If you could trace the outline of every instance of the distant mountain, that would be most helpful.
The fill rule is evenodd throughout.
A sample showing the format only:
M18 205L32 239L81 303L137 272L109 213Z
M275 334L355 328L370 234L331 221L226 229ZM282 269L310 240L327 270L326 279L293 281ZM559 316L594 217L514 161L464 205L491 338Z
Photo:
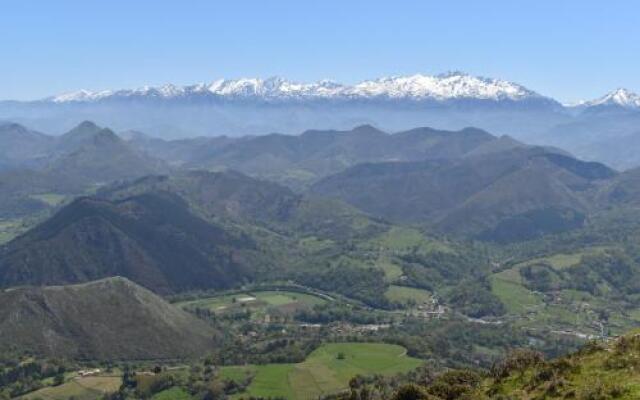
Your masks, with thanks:
M90 121L84 121L79 124L67 132L56 138L56 145L54 151L57 153L71 153L88 144L93 142L103 129Z
M629 170L620 174L602 187L598 194L598 198L599 202L602 207L613 206L630 206L636 209L640 204L640 168Z
M539 101L554 103L551 99L546 98L520 85L508 81L471 76L460 72L455 72L434 76L420 75L387 77L366 81L350 86L326 80L314 83L298 83L275 77L264 80L256 78L229 80L218 80L208 84L199 84L181 87L169 85L158 87L144 87L132 90L109 90L94 92L83 90L50 97L43 101L57 103L86 102L95 102L128 99L172 100L176 99L249 100L268 102L331 100L392 100L399 99L417 101L445 101L462 99L500 101Z
M166 172L168 167L160 161L137 151L109 129L103 129L90 122L84 122L77 127L57 139L57 148L62 154L51 162L45 171L58 175L71 176L77 181L89 184L104 183L115 180L133 178L155 173Z
M596 189L598 182L612 178L616 173L602 164L584 162L548 149L533 147L516 147L511 149L453 160L435 161L374 163L357 165L320 181L311 188L313 192L341 199L373 215L404 223L426 223L447 232L463 233L503 241L519 240L554 231L574 228L581 225L590 208L592 191ZM503 237L502 231L509 231L510 237Z
M194 137L263 135L275 132L293 134L312 128L319 130L347 130L356 125L373 125L385 131L403 131L418 126L430 126L437 129L455 131L471 126L491 132L499 136L508 135L517 140L540 145L551 145L564 148L573 154L624 169L640 165L640 156L629 154L619 161L607 147L608 143L616 144L619 137L631 144L627 137L638 133L636 120L640 117L639 96L628 89L617 89L599 98L574 105L566 105L515 82L454 72L437 75L390 76L349 85L324 80L311 83L300 83L281 78L258 78L226 79L186 86L166 85L162 86L96 91L82 90L28 102L0 101L0 119L14 121L44 132L66 132L80 119L91 120L118 131L134 130L147 133L152 137L175 139ZM158 141L156 150L183 161L188 143L181 143L176 150L166 149Z
M45 285L81 282L117 275L126 277L157 292L164 293L201 288L224 288L249 279L270 260L256 259L256 244L248 237L203 220L191 213L184 201L172 194L157 192L143 194L118 201L90 198L81 198L66 206L45 222L0 248L0 286L6 287L25 284Z
M161 160L164 160L172 165L183 165L195 160L205 159L226 145L234 143L243 139L232 138L225 136L188 138L184 139L168 140L150 136L142 132L136 131L126 131L119 134L129 145L148 155Z
M139 150L174 164L181 164L188 167L214 169L231 168L254 176L279 182L297 188L303 187L316 180L362 162L393 161L405 161L460 158L474 151L492 152L496 149L523 145L512 139L498 138L480 129L466 128L460 131L445 131L428 128L419 128L393 134L389 134L369 125L363 125L347 131L327 130L309 130L297 136L276 134L235 139L224 138L214 141L201 139L168 141L159 146L157 140L151 142L144 140L131 141ZM188 152L172 153L165 150L169 148L192 149Z
M388 229L388 225L373 220L351 206L339 201L295 193L289 189L273 182L255 179L233 170L214 172L193 170L178 172L168 176L149 176L135 181L107 186L98 192L99 196L115 201L147 193L168 192L178 195L189 205L191 210L203 219L213 222L229 223L247 227L257 226L277 232L279 236L298 237L311 236L335 240L343 240L371 235Z
M39 165L48 155L48 151L54 141L53 137L28 129L21 125L13 123L0 123L0 171L7 169L23 168Z
M635 149L640 140L640 108L633 106L637 100L633 100L633 96L627 91L617 91L593 102L589 102L590 106L583 109L581 113L571 120L557 125L531 139L535 143L555 146L569 150L578 157L589 160L596 160L621 170L640 166L640 155Z
M172 359L197 357L214 347L213 338L215 331L204 323L187 313L171 305L156 295L124 278L115 277L83 284L67 286L33 287L16 288L0 291L0 349L4 351L28 351L42 356L98 360L137 360Z
M294 194L291 190L271 182L254 179L235 171L210 172L206 171L183 171L169 176L149 176L135 181L112 185L104 188L98 192L99 196L114 200L120 200L151 192L169 192L179 195L206 219L214 220L218 218L224 218L239 222L252 222L273 223L285 221L289 217L291 212L302 200L300 195Z
M138 152L131 146L109 129L100 127L89 121L84 121L66 133L60 136L51 136L30 130L21 125L13 123L0 124L0 160L14 169L49 170L54 171L61 168L74 168L87 170L86 175L93 173L101 173L105 175L105 171L88 171L92 168L97 169L109 169L120 168L121 172L113 172L117 179L130 176L139 176L154 172L161 172L162 163ZM63 165L73 161L83 165L71 166ZM88 165L91 163L101 164L94 166Z
M5 136L0 135L0 140L7 144L9 154L13 157L4 171L0 167L0 217L15 217L50 208L50 204L37 200L35 196L44 195L77 195L111 181L135 178L150 174L167 172L169 168L167 164L138 151L108 129L99 127L91 122L85 121L64 135L57 137L49 136L30 131L18 124L6 125Z
M617 108L640 111L640 95L637 94L627 89L620 88L607 94L600 98L580 104L583 107L592 111L598 109L613 109Z
M60 175L51 175L42 171L36 171L28 169L11 169L11 170L0 172L0 219L11 219L31 215L37 212L49 209L53 206L39 198L40 195L82 193L87 188L80 182L75 182L71 177Z
M283 78L218 80L211 83L182 86L169 85L128 90L109 90L94 92L83 90L29 102L0 101L0 118L16 121L38 129L61 132L70 130L72 120L87 119L116 130L135 130L149 133L153 136L172 139L199 136L222 136L262 135L273 132L292 134L309 128L345 130L357 125L370 124L391 131L405 130L417 126L433 126L441 129L458 130L468 126L476 126L499 134L540 132L569 119L560 103L513 82L453 72L434 76L427 75L395 76L364 81L351 86L328 81L309 83L292 82Z

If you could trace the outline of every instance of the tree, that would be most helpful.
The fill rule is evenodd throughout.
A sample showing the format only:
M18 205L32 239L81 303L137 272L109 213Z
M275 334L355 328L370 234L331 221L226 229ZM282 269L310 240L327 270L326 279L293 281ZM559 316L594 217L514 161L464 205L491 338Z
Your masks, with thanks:
M64 375L62 374L56 374L53 380L53 386L58 386L64 383Z
M416 385L406 385L399 389L393 397L393 400L425 400L431 397L420 387Z

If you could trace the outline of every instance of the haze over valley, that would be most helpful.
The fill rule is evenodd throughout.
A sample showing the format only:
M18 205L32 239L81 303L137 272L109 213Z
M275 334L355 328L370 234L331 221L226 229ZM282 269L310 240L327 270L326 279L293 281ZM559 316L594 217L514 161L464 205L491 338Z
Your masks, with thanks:
M310 83L300 83L277 77L269 78L225 79L185 86L169 84L156 87L146 86L135 89L118 89L93 92L85 90L60 94L33 101L0 101L0 119L19 122L36 129L59 133L70 130L80 117L119 130L135 130L166 139L181 139L196 136L226 136L261 135L273 133L298 134L308 129L349 129L357 125L368 124L393 132L424 126L449 130L477 127L499 135L507 135L534 144L559 146L585 159L604 162L619 170L640 166L640 160L632 147L639 140L640 96L628 89L614 88L600 97L569 104L537 92L520 84L500 79L479 77L459 72L450 72L437 75L421 74L385 77L349 85L327 80Z

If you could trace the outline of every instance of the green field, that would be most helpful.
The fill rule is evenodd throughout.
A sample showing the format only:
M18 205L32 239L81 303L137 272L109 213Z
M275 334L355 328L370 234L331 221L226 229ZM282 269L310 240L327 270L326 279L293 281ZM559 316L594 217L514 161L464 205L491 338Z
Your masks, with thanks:
M610 247L602 246L595 246L584 249L581 251L573 253L559 253L544 257L532 259L514 266L514 268L519 268L538 263L546 263L557 270L565 269L578 264L583 256L588 255L595 255L606 251Z
M219 375L221 378L231 380L238 382L244 380L247 376L252 374L255 370L245 366L225 366L220 370Z
M542 300L541 296L531 291L522 284L522 280L518 268L513 268L490 276L491 290L493 294L497 296L504 305L509 313L518 314L524 313L542 304Z
M390 285L385 293L385 297L392 302L397 303L406 304L411 301L414 301L416 304L429 303L431 302L432 297L431 293L427 290L395 285Z
M299 243L306 252L312 253L316 253L330 248L336 244L333 241L328 239L322 239L314 237L307 237L300 240Z
M623 333L636 326L640 320L640 313L636 314L627 310L615 309L603 299L583 291L568 289L559 289L554 291L553 297L531 290L526 287L520 272L526 266L544 262L556 270L566 269L578 264L583 256L605 251L608 247L591 247L575 253L559 253L517 264L506 270L494 274L489 277L492 293L496 295L505 306L510 317L518 317L514 324L521 327L576 331L582 334L600 334L600 329L598 325L600 311L606 310L608 316L606 326L613 334Z
M393 282L399 279L403 275L403 271L401 267L385 257L380 257L378 261L376 262L376 266L380 268L384 271L385 275L385 279L389 282Z
M214 312L224 313L236 310L249 309L258 313L264 313L270 308L285 312L293 311L305 307L311 307L318 304L323 304L326 300L314 295L309 294L282 290L284 291L256 291L228 294L176 303L179 306L185 308L204 308Z
M67 400L71 398L78 400L93 400L101 398L105 393L113 393L118 390L121 384L121 376L96 376L94 377L74 378L61 385L53 387L46 387L23 396L22 399Z
M239 398L251 396L260 397L283 397L289 399L309 399L347 389L349 380L356 375L370 375L374 374L391 375L410 371L421 365L422 361L406 356L406 350L400 346L375 343L334 343L324 345L312 352L304 362L297 364L274 364L254 366L232 367L223 367L221 372L222 376L231 378L243 376L247 373L254 373L255 377L245 393L239 394L234 397Z
M597 253L605 251L607 247L593 247L574 253L559 253L526 261L515 265L508 269L494 274L490 276L491 290L505 305L509 313L518 314L529 312L534 309L539 309L543 304L543 300L542 295L534 292L525 287L520 271L524 267L540 263L545 263L557 270L565 269L578 264L583 256ZM571 292L563 293L565 298L572 294Z

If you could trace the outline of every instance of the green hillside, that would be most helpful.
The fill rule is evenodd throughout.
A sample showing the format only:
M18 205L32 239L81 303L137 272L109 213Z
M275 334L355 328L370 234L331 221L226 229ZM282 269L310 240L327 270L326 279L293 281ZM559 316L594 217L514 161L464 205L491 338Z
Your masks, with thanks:
M0 292L0 353L18 350L44 356L93 360L150 359L168 359L187 358L200 355L202 351L213 348L214 329L191 315L168 303L156 295L124 278L115 277L83 284L63 286L12 288Z

